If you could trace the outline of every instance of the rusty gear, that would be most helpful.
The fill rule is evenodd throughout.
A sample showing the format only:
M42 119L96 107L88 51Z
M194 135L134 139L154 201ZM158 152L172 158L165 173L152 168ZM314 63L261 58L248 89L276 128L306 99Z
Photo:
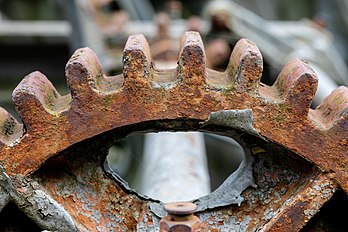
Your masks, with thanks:
M157 70L152 63L148 44L143 35L130 36L124 50L123 61L123 74L111 77L104 76L96 54L87 48L77 50L66 65L66 76L71 95L61 96L43 74L36 72L27 75L13 92L13 100L22 121L23 126L4 110L0 109L0 162L1 166L0 185L0 211L9 201L13 202L43 229L65 231L116 231L157 231L160 219L151 211L150 203L155 201L146 198L121 185L103 165L108 148L114 140L135 132L158 131L197 130L228 135L240 134L254 157L253 173L257 187L246 189L243 193L244 202L240 206L231 205L197 213L202 223L202 231L258 230L269 231L279 231L300 230L330 198L339 187L348 192L348 88L341 87L332 92L314 111L310 106L317 87L317 76L306 63L294 58L282 69L274 86L266 86L260 82L263 66L261 53L252 41L241 39L233 50L228 67L224 73L206 69L204 46L198 33L187 32L181 41L177 68L172 70ZM257 132L257 136L230 118L224 123L205 123L214 111L250 109L252 113L252 126Z

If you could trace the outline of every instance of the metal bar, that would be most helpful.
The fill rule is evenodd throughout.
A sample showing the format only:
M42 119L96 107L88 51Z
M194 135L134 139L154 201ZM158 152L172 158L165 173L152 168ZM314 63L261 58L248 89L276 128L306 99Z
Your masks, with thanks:
M178 132L176 133L165 132L156 134L152 133L146 135L145 139L144 156L144 167L142 173L142 193L156 199L166 202L173 202L193 200L210 193L210 181L208 171L204 140L203 134L196 132Z
M0 23L0 36L14 36L31 37L35 36L50 37L59 37L68 38L71 33L71 29L70 24L66 21L12 21L2 20Z

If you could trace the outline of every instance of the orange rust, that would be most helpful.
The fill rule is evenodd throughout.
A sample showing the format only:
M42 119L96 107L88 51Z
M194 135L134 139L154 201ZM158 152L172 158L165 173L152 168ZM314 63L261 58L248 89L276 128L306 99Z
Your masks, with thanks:
M329 200L332 196L335 191L335 185L326 175L320 174L312 178L313 182L309 183L290 201L285 205L281 207L280 211L277 216L273 218L267 223L263 229L266 231L288 231L292 230L299 231L309 220L312 216L318 212L325 202Z
M110 81L109 85L114 85L115 89L109 92L104 89L98 89L105 81L100 69L100 65L95 56L90 50L79 50L69 62L66 70L69 86L72 90L72 103L63 102L65 110L59 113L47 111L42 102L41 91L34 88L29 92L20 92L30 87L31 79L36 78L36 74L28 77L28 81L20 84L16 91L15 103L28 129L26 134L33 139L23 139L18 146L8 149L1 153L3 157L14 156L8 162L8 174L17 173L29 174L38 168L47 158L73 144L108 130L144 121L181 118L204 120L208 118L210 112L226 109L235 109L252 108L254 115L254 126L266 138L283 145L315 163L328 172L332 171L337 173L337 180L347 191L347 169L337 164L336 159L344 157L341 162L347 163L346 154L341 153L347 149L347 145L336 144L347 137L343 126L324 131L318 124L323 124L322 120L317 122L318 116L312 117L323 112L319 108L306 114L315 90L315 76L309 67L300 60L293 60L284 69L272 91L282 93L272 95L280 97L270 99L263 95L263 90L256 93L245 92L241 95L233 90L234 86L225 86L220 90L211 89L202 82L198 81L188 84L184 84L186 79L192 79L193 74L204 80L205 75L191 71L197 64L191 64L192 59L187 59L184 64L179 64L178 69L186 75L183 80L169 90L151 87L148 75L156 73L151 71L155 67L146 65L151 62L146 53L137 47L147 47L134 44L136 53L142 52L141 58L128 55L132 48L126 48L125 59L131 66L124 66L124 77L131 75L133 80L131 86L127 77L122 87ZM28 162L26 149L29 143L36 156L31 156ZM246 62L240 69L245 70L255 70L254 66L250 67ZM237 75L239 82L234 85L247 85L248 80L241 79ZM200 45L187 44L187 48L197 49L201 50ZM143 70L139 73L130 72L134 69ZM40 147L43 142L47 145L48 149ZM244 48L245 44L241 43L242 48L236 46L236 50ZM32 126L39 128L31 131ZM313 147L315 152L306 148ZM237 59L232 53L232 60ZM145 42L139 38L138 43ZM54 94L53 98L60 99ZM139 58L143 62L138 64ZM337 114L344 111L344 107ZM312 147L312 143L319 145ZM98 119L103 118L103 123ZM58 145L56 141L62 141ZM27 160L25 166L23 160ZM190 57L188 52L185 56ZM50 83L46 80L41 82Z
M178 232L182 231L193 232L200 232L200 222L199 218L193 215L197 208L195 204L188 202L175 202L173 203L168 203L164 205L164 209L168 212L168 215L163 218L160 222L160 232Z
M90 194L83 200L100 204L89 211L82 207L85 203L75 197L77 193L73 191L68 196L62 197L62 180L68 180L63 171L71 172L64 168L56 173L41 167L49 164L51 159L58 162L56 155L79 143L107 132L129 130L121 136L138 130L134 125L142 124L145 129L165 129L184 130L188 127L192 130L211 130L203 127L201 123L207 120L211 112L230 109L253 109L253 127L267 140L281 145L286 149L313 163L326 174L333 190L336 183L348 193L348 151L347 133L348 91L346 87L341 87L328 96L317 109L309 110L317 84L317 76L307 64L297 59L291 60L284 68L273 86L268 86L259 83L262 71L262 57L255 44L245 39L241 40L236 46L231 56L230 63L225 72L221 73L206 68L204 47L198 34L190 32L183 37L179 57L177 70L157 71L152 63L150 52L145 38L141 35L131 36L124 51L124 65L123 74L113 77L106 77L102 72L101 66L95 54L87 48L77 50L66 66L66 77L72 95L60 96L45 76L37 72L28 75L17 87L14 92L14 102L26 129L24 133L21 125L14 121L11 125L13 133L7 133L5 123L11 118L5 110L0 110L0 164L4 166L7 174L12 177L23 175L29 178L34 175L50 195L70 212L76 222L87 230L93 230L98 223L98 219L92 220L91 213L99 210L103 216L109 208L112 215L120 215L119 229L134 229L134 225L146 217L152 218L147 201L127 192L103 174L101 167L95 169L96 177L83 187L90 188ZM294 217L285 210L279 220L271 223L276 228L290 224ZM303 187L305 192L311 189L309 185L305 187L297 183L283 195L289 197L292 190L297 191ZM152 128L152 122L162 122L166 120L172 122L162 128ZM223 212L243 215L245 211L227 207ZM70 168L77 177L83 172L76 163ZM303 205L295 203L287 209L303 211ZM268 208L264 205L249 214L257 218L257 210L264 212ZM103 225L114 222L103 217L100 220ZM63 165L69 166L69 159L64 160L68 154L64 154ZM264 219L257 222L266 224L268 220ZM304 205L315 200L311 197ZM104 184L102 187L98 184L101 179ZM103 161L97 160L98 166ZM280 208L280 203L273 206ZM303 225L303 217L299 227Z

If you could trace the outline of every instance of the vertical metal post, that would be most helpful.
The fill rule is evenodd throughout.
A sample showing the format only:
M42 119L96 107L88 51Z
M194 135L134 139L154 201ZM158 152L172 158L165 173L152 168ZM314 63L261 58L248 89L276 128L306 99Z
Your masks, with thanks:
M169 132L163 132L157 134L151 133L146 135L145 140L143 169L142 176L142 193L155 199L161 200L166 203L171 202L187 201L199 198L210 193L210 180L208 172L207 162L205 149L204 136L198 132L179 132L175 133Z

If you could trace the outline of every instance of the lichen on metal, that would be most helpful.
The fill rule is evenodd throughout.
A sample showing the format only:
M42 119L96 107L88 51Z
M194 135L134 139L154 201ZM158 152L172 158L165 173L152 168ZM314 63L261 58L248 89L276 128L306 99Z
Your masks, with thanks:
M0 165L1 174L0 172L0 188L6 190L1 193L1 200L4 200L0 206L1 210L9 201L13 202L31 219L39 226L43 229L67 231L77 231L75 224L70 216L59 203L58 203L50 196L42 190L38 183L34 181L21 176L20 175L16 178L10 179L3 170Z
M178 65L176 69L160 71L153 64L146 40L142 35L131 36L124 50L124 66L122 74L110 78L104 75L96 55L88 47L77 50L66 66L66 75L71 94L61 96L45 76L38 72L30 74L18 85L13 94L14 103L24 126L16 121L4 110L0 109L0 163L3 168L1 188L6 189L0 198L4 205L9 199L18 205L26 204L30 205L26 213L36 212L43 207L65 213L57 215L52 213L53 221L67 223L66 231L95 231L107 229L119 231L156 230L159 220L150 207L155 201L138 195L116 181L103 167L108 150L113 141L135 132L158 131L203 131L231 136L239 135L253 158L252 171L248 162L247 173L252 174L256 187L246 187L253 183L247 178L243 178L248 184L241 184L237 192L245 200L196 213L200 217L202 230L208 231L253 230L286 231L293 222L297 231L301 229L339 187L348 192L348 142L347 137L348 87L341 87L334 91L315 109L309 109L317 86L317 76L307 64L298 59L293 59L284 67L273 87L260 83L262 71L262 57L255 44L244 38L236 44L226 72L218 72L206 68L203 43L198 33L188 32L181 41ZM54 226L43 221L39 214L32 214L31 219L44 229L55 230ZM244 116L233 117L238 113L247 112Z

